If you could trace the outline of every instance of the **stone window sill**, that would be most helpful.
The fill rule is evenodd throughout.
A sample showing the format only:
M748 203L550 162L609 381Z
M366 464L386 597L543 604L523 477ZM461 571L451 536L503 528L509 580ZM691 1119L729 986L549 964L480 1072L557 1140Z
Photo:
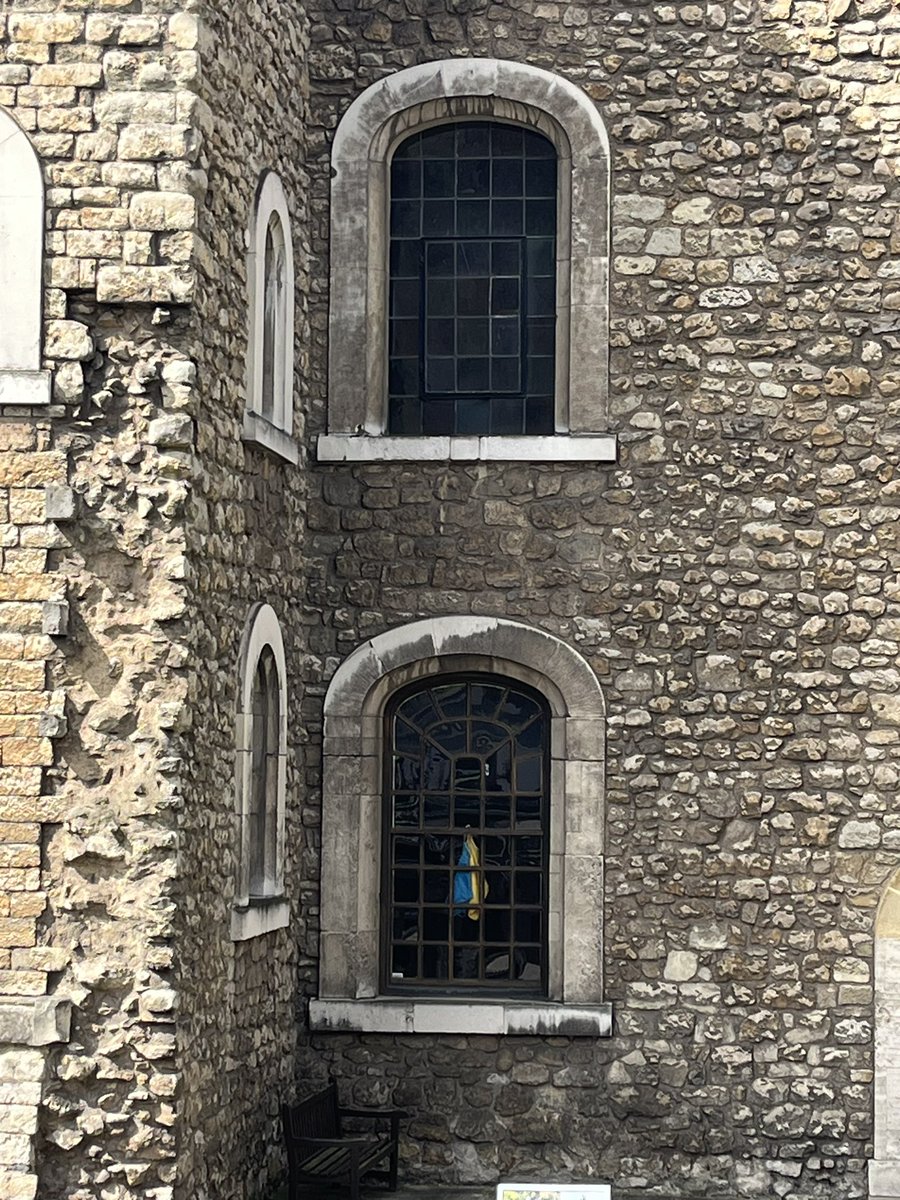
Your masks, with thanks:
M234 906L231 916L231 941L245 941L288 926L290 911L289 903L283 897L272 897L267 899L251 901L247 906Z
M573 1005L541 1001L484 1000L476 998L451 1001L396 997L359 1000L339 999L311 1000L309 1008L310 1029L321 1032L343 1032L519 1035L532 1036L609 1037L612 1032L612 1004Z
M297 444L290 435L259 414L246 410L243 421L242 440L246 443L257 445L280 457L293 465L298 464L299 456Z
M615 435L581 435L466 437L399 437L358 434L325 434L317 439L317 456L319 462L379 462L476 461L613 463L617 458L617 444Z
M47 406L51 400L51 372L42 370L28 370L0 369L0 406Z

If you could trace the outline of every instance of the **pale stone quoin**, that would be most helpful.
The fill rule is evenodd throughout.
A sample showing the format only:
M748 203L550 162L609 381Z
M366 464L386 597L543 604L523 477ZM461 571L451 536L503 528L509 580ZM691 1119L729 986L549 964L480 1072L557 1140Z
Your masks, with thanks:
M403 1107L401 1177L411 1184L492 1187L500 1179L610 1182L616 1194L678 1200L900 1200L900 806L900 431L897 406L900 347L900 8L891 0L572 4L547 0L281 4L14 0L0 16L0 1196L7 1200L275 1200L286 1178L278 1106L335 1077L346 1103Z

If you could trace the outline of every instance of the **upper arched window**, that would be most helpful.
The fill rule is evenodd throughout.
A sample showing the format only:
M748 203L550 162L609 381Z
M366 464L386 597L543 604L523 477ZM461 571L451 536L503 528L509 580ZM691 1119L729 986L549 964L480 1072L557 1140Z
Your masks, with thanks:
M318 440L319 458L328 461L450 459L614 460L616 440L607 431L608 368L609 152L605 129L595 107L585 94L562 77L520 63L472 58L432 63L398 72L369 87L351 106L336 131L332 159L328 433Z
M287 730L287 700L285 655L279 623L272 607L262 604L253 609L245 631L240 657L240 690L236 740L236 810L239 826L237 883L232 919L232 937L239 941L286 925L289 907L283 897L283 871Z
M297 450L293 438L293 317L294 279L289 217L283 188L277 175L268 171L262 179L257 195L249 232L248 274L249 304L247 399L243 432L244 440L258 443L293 462L297 462Z
M556 289L557 155L551 140L535 130L501 122L463 121L430 127L405 139L394 151L390 172L388 433L403 435L553 434L554 429Z
M44 404L50 401L49 373L41 370L42 277L44 196L40 164L26 134L8 113L0 108L0 404Z

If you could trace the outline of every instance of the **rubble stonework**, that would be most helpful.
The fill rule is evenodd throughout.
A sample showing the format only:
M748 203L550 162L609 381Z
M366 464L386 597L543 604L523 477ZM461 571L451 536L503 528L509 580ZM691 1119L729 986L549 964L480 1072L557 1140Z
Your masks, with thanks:
M84 4L18 0L0 19L0 104L25 129L43 166L47 205L43 365L54 372L50 406L2 410L0 483L0 1192L12 1200L169 1200L266 1196L282 1174L277 1103L334 1071L346 1096L406 1106L405 1177L417 1181L593 1176L688 1196L863 1197L873 1147L875 910L900 860L900 589L897 400L900 339L900 10L889 0L734 0L730 4L401 3L386 5ZM322 700L337 666L370 637L419 618L472 614L534 624L579 650L602 682L607 708L605 992L615 1014L609 1039L308 1033L305 1000L317 995ZM619 442L619 464L315 464L313 446L325 427L330 146L337 122L367 85L403 67L465 54L518 60L562 74L597 103L613 145L610 432ZM229 937L237 848L233 782L239 647L247 616L257 601L273 605L284 632L290 701L285 878L291 925L243 943ZM261 171L277 170L289 201L296 271L295 437L302 446L298 467L241 440L247 339L245 236Z
M633 1188L649 1182L682 1194L864 1195L872 1134L872 943L875 908L897 858L894 606L897 599L894 487L898 454L891 414L898 346L893 259L900 244L896 148L900 13L882 0L870 4L472 5L387 12L312 5L313 207L325 209L329 138L352 98L390 70L464 53L517 59L564 74L597 102L613 141L611 424L621 449L618 469L494 464L319 468L310 509L318 566L337 617L321 661L326 673L366 638L419 616L476 613L536 623L579 649L603 682L608 708L605 978L616 1021L610 1041L313 1034L307 1045L308 1072L334 1070L357 1101L393 1100L414 1112L404 1153L411 1179L596 1176ZM316 361L324 362L325 309L313 314ZM324 226L313 249L327 263Z

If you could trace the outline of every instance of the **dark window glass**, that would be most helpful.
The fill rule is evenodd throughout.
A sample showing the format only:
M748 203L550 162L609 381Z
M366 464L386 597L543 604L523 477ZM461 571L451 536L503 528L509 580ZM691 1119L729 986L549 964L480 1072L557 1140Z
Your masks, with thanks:
M277 823L278 770L280 707L277 665L271 649L267 646L261 653L254 677L251 695L252 726L250 788L247 816L249 824L249 894L252 899L271 895L275 887Z
M501 123L472 121L441 125L411 136L398 147L391 164L389 351L389 432L396 434L552 434L555 364L557 155L549 140L535 131Z
M522 685L488 675L420 683L400 693L388 709L386 736L382 927L384 988L389 991L434 989L460 993L487 990L546 995L546 880L548 861L548 713L543 699ZM462 410L474 424L479 419L475 407ZM486 402L468 399L459 403L472 406ZM490 426L490 409L481 423Z

